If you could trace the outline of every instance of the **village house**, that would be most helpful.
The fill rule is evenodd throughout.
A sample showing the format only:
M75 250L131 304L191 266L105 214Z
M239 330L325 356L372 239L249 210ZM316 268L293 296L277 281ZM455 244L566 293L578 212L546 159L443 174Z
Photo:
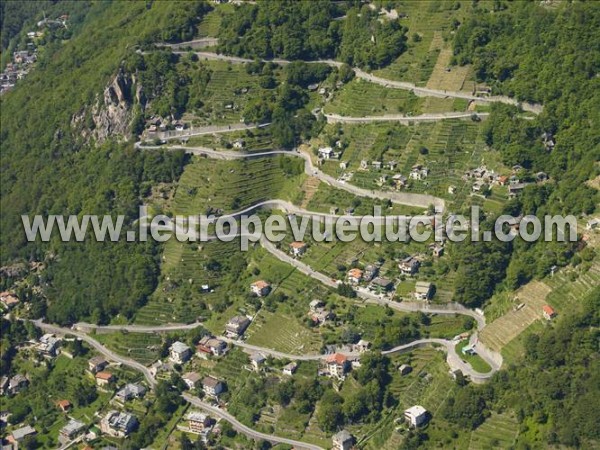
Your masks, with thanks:
M368 282L372 280L378 275L379 271L379 267L371 264L366 266L364 271L363 278L364 280Z
M505 175L501 175L503 176L498 176L496 180L496 183L501 186L505 186L508 182L509 181L509 177Z
M586 230L588 230L590 231L600 227L600 219L596 218L592 218L594 219L589 220L586 225Z
M290 252L295 256L300 256L304 254L306 252L307 246L308 245L303 242L295 241L290 244Z
M17 394L29 385L29 381L24 375L18 374L9 379L8 386L8 393L12 395L16 395Z
M535 176L537 182L542 182L548 180L549 177L548 176L545 172L539 171L541 172L537 172Z
M322 325L331 320L335 319L335 315L332 311L322 308L318 309L309 313L311 320L317 325Z
M121 438L126 437L137 428L138 424L137 418L131 414L130 414L113 410L107 413L100 423L100 428L102 432L111 436Z
M253 353L250 357L251 366L254 371L259 372L264 364L266 360L266 358L260 353Z
M201 377L197 372L189 372L182 375L182 379L189 389L194 389L195 386L198 381L200 381Z
M387 164L389 168L389 170L394 171L398 164L398 162L394 160L390 161Z
M211 427L212 423L212 419L207 415L197 411L193 411L187 415L188 425L189 430L193 433L200 434L204 432Z
M57 407L63 412L67 412L70 410L72 406L69 400L64 399L57 402L56 403Z
M401 260L398 266L402 274L406 275L411 276L415 275L418 271L420 266L420 261L412 256L407 257Z
M361 353L367 351L371 347L371 343L370 342L363 339L360 339L355 345L355 347L356 351L361 352Z
M149 367L149 371L152 376L155 377L161 373L165 372L169 372L173 369L170 365L159 360L155 362Z
M233 148L239 150L244 148L245 146L245 141L241 139L238 139L233 142Z
M452 185L450 185L447 190L448 194L453 195L456 193L456 186Z
M7 440L10 444L14 444L13 448L18 449L18 444L24 440L28 436L32 436L38 433L34 428L28 425L12 431L12 434L8 436Z
M325 305L323 301L318 299L313 299L309 304L309 306L310 310L314 312L319 310L325 306L323 305Z
M295 372L296 371L298 366L297 363L293 362L288 363L290 364L285 365L282 369L283 374L290 376L292 376Z
M57 354L58 347L61 340L53 334L44 334L39 340L37 347L38 352L42 355L46 357L55 357Z
M401 376L403 376L408 375L411 371L412 373L412 368L410 365L406 364L402 364L399 368L399 372Z
M59 441L64 444L70 441L76 437L83 432L85 428L85 423L81 422L74 419L70 419L66 425L60 429L59 434Z
M392 281L386 278L378 277L373 280L369 286L369 289L379 294L385 294L392 290L394 285Z
M407 184L408 178L401 174L396 174L392 177L392 181L396 189L400 189L406 186Z
M115 381L115 378L113 374L109 372L106 371L96 372L95 378L97 386L101 387L105 386L114 381Z
M318 149L318 156L323 159L328 159L332 158L333 154L333 150L332 147L326 146L328 147L322 147Z
M332 438L333 446L333 450L351 450L353 446L354 442L354 437L346 430L342 430L334 435Z
M133 383L129 383L116 392L116 398L124 403L125 402L136 398L140 398L144 396L146 392L146 388L139 384Z
M226 330L226 335L231 338L235 337L236 338L242 335L251 322L246 316L236 316L231 318L225 326Z
M19 301L18 297L12 293L8 292L9 291L5 291L1 293L0 294L0 302L5 308L5 309L9 310L18 305Z
M349 363L348 358L344 355L339 353L335 353L330 355L326 357L326 367L328 375L339 379L344 379L346 374L349 369Z
M91 373L96 373L103 370L108 364L108 362L101 356L96 356L91 358L88 362L88 368Z
M368 161L366 160L361 160L360 165L360 169L363 170L367 170L368 168Z
M227 349L227 343L210 335L205 335L207 336L202 337L196 347L197 352L201 355L211 354L215 356L220 356L226 353Z
M409 426L415 428L423 425L427 422L428 418L428 413L426 409L419 405L416 405L404 411L404 416L409 424Z
M415 285L414 297L418 300L429 300L433 293L433 284L428 282L417 282Z
M354 269L349 270L347 276L348 281L353 284L357 284L361 281L363 276L363 272L362 270L357 268L352 268Z
M346 161L341 161L339 165L340 169L345 170L348 168L349 163Z
M518 194L522 192L523 190L527 185L527 183L513 183L515 184L510 184L508 187L508 197L511 198L515 198Z
M380 161L372 161L371 164L372 168L376 170L380 170L382 167L382 162Z
M224 388L224 383L215 378L210 376L203 377L202 384L203 390L206 395L212 397L216 397L223 392Z
M479 193L485 190L486 185L484 181L480 180L477 180L472 186L472 191L475 193Z
M557 314L555 310L550 306L548 305L544 305L542 309L543 311L543 315L546 320L552 320Z
M437 243L434 243L429 246L432 251L432 256L438 258L442 256L444 252L444 247L441 245Z
M191 349L184 342L176 341L171 345L169 353L169 357L171 361L177 364L182 364L189 360L192 354Z
M252 293L260 297L263 297L269 294L271 288L270 284L262 280L258 280L251 284L251 289Z
M409 178L411 179L418 180L422 180L426 178L427 178L429 172L428 168L418 164L413 166L410 173L409 174Z

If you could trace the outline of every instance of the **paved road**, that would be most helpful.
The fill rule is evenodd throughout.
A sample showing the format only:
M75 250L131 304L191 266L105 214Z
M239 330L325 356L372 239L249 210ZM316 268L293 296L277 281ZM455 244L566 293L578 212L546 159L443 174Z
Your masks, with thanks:
M355 117L343 116L336 114L326 113L324 115L328 123L366 123L386 121L394 121L406 124L410 122L430 122L451 119L470 119L474 114L480 117L485 117L489 116L489 113L466 112L445 112L447 113L423 114L415 116L407 116L403 114L396 114L376 116Z
M218 38L210 37L205 37L207 38L202 38L184 42L180 43L156 43L155 45L158 47L165 47L177 50L189 48L196 49L209 47L218 45Z
M419 87L412 83L386 79L369 73L357 68L353 68L356 77L385 87L410 91L419 96L429 96L441 98L457 98L474 101L481 104L500 103L508 104L519 106L525 111L538 114L543 110L543 106L538 104L533 104L525 102L520 102L513 98L504 96L499 96L479 97L465 92L434 89L423 87ZM211 52L196 52L197 57L209 60L217 60L228 61L234 63L245 63L252 62L253 60L245 58L224 55ZM335 67L340 67L343 63L333 60L317 60L304 62L326 64ZM276 58L271 60L262 60L265 62L272 62L283 66L291 62L283 59ZM173 53L184 54L188 52L179 52L176 51Z
M181 131L174 130L162 132L147 132L143 139L158 139L166 141L170 140L190 138L190 137L206 135L220 134L253 129L266 127L271 123L257 124L234 123L230 125L210 125L198 127L194 127Z
M353 194L359 196L376 199L387 199L396 204L405 205L414 207L427 208L433 204L437 212L444 212L445 208L445 201L441 198L424 194L401 192L370 190L358 187L349 183L343 182L330 175L325 173L313 165L311 156L305 152L284 150L280 149L267 152L245 153L233 151L219 151L206 147L173 145L167 146L144 145L140 142L135 143L136 148L149 150L156 149L183 150L187 153L215 159L231 160L236 159L248 159L283 155L303 158L305 161L305 173L310 176L316 177L321 181L329 185Z

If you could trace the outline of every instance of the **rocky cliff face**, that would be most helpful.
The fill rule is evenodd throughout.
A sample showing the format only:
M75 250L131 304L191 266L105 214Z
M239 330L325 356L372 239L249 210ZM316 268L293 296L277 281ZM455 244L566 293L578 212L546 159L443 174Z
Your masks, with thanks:
M87 141L94 139L97 143L101 143L110 138L115 138L119 140L128 140L131 133L131 124L133 116L133 106L135 102L141 103L142 98L141 87L137 85L135 77L127 74L120 70L91 108L85 108L72 118L72 127L79 131L82 138Z

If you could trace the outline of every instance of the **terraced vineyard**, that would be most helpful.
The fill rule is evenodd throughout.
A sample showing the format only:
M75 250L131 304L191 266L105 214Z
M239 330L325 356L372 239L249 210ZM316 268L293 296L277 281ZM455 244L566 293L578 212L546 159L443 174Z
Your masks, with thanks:
M243 111L248 101L256 98L269 96L269 90L262 88L259 84L259 76L247 74L244 64L233 64L223 61L203 60L202 62L211 72L210 80L205 89L202 99L203 105L194 122L200 125L207 124L229 124L243 121ZM277 78L280 69L276 69L274 74Z
M335 92L333 100L325 105L324 112L339 114L343 116L360 117L372 115L395 114L402 114L409 113L413 115L417 115L421 113L421 108L424 100L416 96L409 91L397 89L389 89L382 86L360 79L356 79L343 86L340 90ZM448 100L448 110L446 111L450 111L452 107L452 100Z
M299 319L283 314L273 314L266 311L261 311L255 319L249 332L247 342L251 344L292 354L318 354L323 343L318 332L309 329L299 323Z
M502 316L486 326L480 334L480 340L489 348L498 352L509 342L517 336L525 329L534 322L542 317L542 308L547 302L546 298L552 289L545 284L538 281L532 281L515 292L514 308ZM525 305L519 309L515 308L521 304Z
M481 425L472 432L469 446L469 450L506 449L513 448L518 432L519 426L515 417L507 413L499 414L494 413Z
M286 157L278 157L247 160L224 161L196 158L193 163L187 166L180 179L173 203L174 214L191 215L203 214L207 212L208 208L221 209L226 213L239 210L261 201L277 198L294 201L300 192L299 188L304 179L304 174L292 176L286 174L281 166ZM303 172L303 162L297 158L286 158L298 166L298 173Z

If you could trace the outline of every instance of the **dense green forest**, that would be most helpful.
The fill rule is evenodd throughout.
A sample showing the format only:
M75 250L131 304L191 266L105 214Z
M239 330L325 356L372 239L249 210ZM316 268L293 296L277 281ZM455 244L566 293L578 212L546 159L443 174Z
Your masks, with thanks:
M388 64L406 49L406 29L396 21L380 21L376 12L366 5L358 6L345 10L343 2L315 1L288 1L259 2L255 5L246 5L236 9L234 14L225 17L220 28L220 37L219 50L225 53L254 58L265 58L280 57L292 60L304 59L305 60L335 58L354 66L369 68L378 68ZM345 20L334 20L345 16Z
M458 64L472 63L480 81L490 84L496 93L514 96L523 101L540 102L545 108L535 120L525 121L518 118L520 112L514 107L496 104L485 126L486 143L499 153L507 166L520 165L534 172L542 171L550 175L551 183L533 184L525 189L522 195L508 203L504 212L515 216L533 214L540 218L546 215L591 214L600 200L599 192L584 183L598 174L599 169L596 163L600 158L600 76L600 35L597 31L600 20L600 4L594 2L573 4L557 10L550 10L528 2L515 2L510 8L490 14L485 8L475 9L475 14L459 28L454 41L454 62ZM472 248L480 247L479 252L489 269L488 276L474 277L469 265L461 264L457 284L457 300L474 305L483 303L503 280L506 287L514 288L532 279L546 276L553 265L564 266L573 257L575 246L571 243L545 242L528 243L517 239L511 250L509 263L496 264L505 250L489 253L485 248L488 244L483 243L458 245L460 254L469 254ZM556 145L551 150L544 147L542 136L545 132L552 135ZM593 251L589 250L582 257L593 258Z
M63 243L56 239L49 243L27 243L19 215L96 213L127 216L126 227L137 217L137 207L152 184L176 180L186 161L181 153L143 154L133 150L131 145L108 141L102 147L82 139L77 128L71 126L74 116L81 112L82 105L93 105L126 57L136 45L159 40L176 40L190 37L193 26L209 8L204 2L183 2L171 4L160 2L98 2L91 6L71 39L63 42L55 41L46 45L35 70L28 77L27 84L20 85L1 99L2 125L0 140L2 151L2 182L1 186L2 230L0 249L3 263L19 260L47 260L49 264L43 281L50 298L47 314L50 319L63 323L87 317L102 321L117 313L131 314L154 289L158 272L157 249L153 243L99 243L88 241L81 245Z

